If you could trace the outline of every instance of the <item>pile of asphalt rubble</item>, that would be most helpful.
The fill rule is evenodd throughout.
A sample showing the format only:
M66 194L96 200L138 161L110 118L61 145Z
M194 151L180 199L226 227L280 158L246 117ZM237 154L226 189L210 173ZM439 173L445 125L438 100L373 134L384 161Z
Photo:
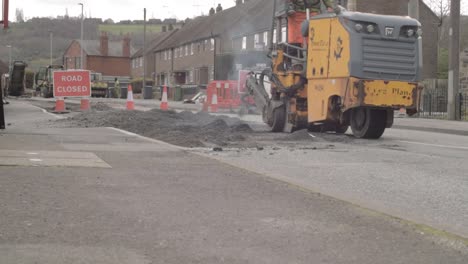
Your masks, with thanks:
M184 112L177 113L172 111L163 111L156 109L144 112L142 111L135 111L115 110L102 104L91 111L82 113L72 117L57 121L63 123L63 125L73 127L114 127L152 138L160 140L180 146L192 148L195 147L215 147L217 150L220 147L228 147L236 142L241 142L245 140L248 135L253 133L252 128L238 119L222 116L214 116L201 112L200 113Z

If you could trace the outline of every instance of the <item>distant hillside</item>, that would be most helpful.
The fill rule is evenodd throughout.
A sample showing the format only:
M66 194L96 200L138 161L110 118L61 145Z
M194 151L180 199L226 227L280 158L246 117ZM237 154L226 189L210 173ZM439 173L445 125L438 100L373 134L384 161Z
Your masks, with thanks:
M59 19L43 18L34 18L22 23L12 23L8 32L4 33L0 33L0 60L8 61L9 57L9 50L6 46L11 44L13 60L25 60L31 68L35 69L48 63L50 59L50 44L49 31L53 32L53 57L55 61L60 61L65 50L73 39L79 39L80 35L81 23L79 19L73 18L63 18ZM106 24L100 19L85 19L84 26L84 39L98 40L100 31L105 31L110 33L110 39L121 39L123 35L128 34L132 37L132 45L137 49L143 46L143 24ZM147 28L148 38L151 39L151 35L162 31L163 24L149 24ZM181 25L173 25L175 29ZM163 25L169 27L168 23Z

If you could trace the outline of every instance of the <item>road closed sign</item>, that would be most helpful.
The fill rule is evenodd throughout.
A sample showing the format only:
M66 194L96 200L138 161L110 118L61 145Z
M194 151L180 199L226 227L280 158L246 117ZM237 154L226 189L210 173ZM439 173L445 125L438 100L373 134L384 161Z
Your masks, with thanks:
M54 82L53 87L54 97L91 97L91 85L90 72L81 70L79 71L55 71L53 74L53 78Z

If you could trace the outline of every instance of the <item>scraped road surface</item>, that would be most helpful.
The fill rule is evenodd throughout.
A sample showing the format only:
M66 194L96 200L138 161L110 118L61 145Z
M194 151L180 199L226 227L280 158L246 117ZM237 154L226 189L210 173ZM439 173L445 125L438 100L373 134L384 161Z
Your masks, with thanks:
M25 103L13 102L7 110L9 129L0 133L0 149L11 151L0 153L0 162L13 153L21 157L32 155L38 158L29 158L32 164L0 166L0 263L46 263L51 264L68 263L349 263L468 263L468 256L463 243L423 232L415 226L315 193L309 192L282 182L154 141L146 140L134 135L107 128L57 129L37 128L31 123L55 118ZM67 161L76 157L77 152L109 166L87 167L68 163L62 166L50 166L42 163L61 157L50 154L69 153L62 157Z

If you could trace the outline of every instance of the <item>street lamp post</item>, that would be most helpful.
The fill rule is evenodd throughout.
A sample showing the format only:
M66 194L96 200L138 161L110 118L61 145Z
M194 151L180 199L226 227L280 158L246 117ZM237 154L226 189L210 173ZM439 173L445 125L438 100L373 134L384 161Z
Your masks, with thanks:
M49 31L50 41L50 65L53 65L53 33L50 29Z
M84 5L83 3L79 3L80 6L81 4L81 29L80 46L80 69L83 69L83 60L84 62L83 55L83 41L84 23Z

